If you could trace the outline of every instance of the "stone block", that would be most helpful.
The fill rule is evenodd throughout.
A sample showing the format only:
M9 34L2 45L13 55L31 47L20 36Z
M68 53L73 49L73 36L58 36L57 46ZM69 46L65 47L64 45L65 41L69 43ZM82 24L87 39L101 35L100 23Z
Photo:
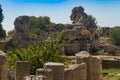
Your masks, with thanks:
M7 71L8 73L7 68L7 57L5 53L1 51L0 52L0 80L7 80Z
M64 64L60 63L56 63L50 62L49 63L45 63L44 68L47 69L52 69L53 71L53 80L64 80Z
M53 80L53 73L52 69L37 69L36 71L36 75L44 75L45 76L47 80Z
M17 61L16 64L16 78L15 76L16 80L23 80L25 76L29 76L30 74L30 70L29 72L30 68L30 63L27 61Z
M87 80L101 80L101 74L100 73L102 69L101 66L101 59L97 57L88 56L84 56L84 58L82 55L82 57L78 55L76 55L76 63L78 64L82 64L80 63L85 62L87 65Z
M67 69L65 69L65 80L86 80L87 78L86 79L87 75L87 67L86 63L81 63L83 64L76 64L71 66Z

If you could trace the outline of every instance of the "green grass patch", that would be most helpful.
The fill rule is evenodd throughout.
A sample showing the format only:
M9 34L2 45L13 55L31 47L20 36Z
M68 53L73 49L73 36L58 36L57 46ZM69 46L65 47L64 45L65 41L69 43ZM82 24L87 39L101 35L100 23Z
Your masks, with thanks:
M103 69L102 72L114 73L115 74L120 74L120 68L115 68L113 69Z
M115 68L113 69L103 69L102 72L105 73L110 73L108 75L104 76L103 75L103 80L120 80L120 68Z

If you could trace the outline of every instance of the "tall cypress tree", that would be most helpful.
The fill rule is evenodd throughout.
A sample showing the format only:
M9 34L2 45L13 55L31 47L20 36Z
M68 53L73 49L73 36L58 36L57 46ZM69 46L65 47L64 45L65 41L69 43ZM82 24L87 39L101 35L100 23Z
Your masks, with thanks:
M4 16L3 17L2 11L1 4L0 7L0 38L5 38L6 36L6 31L2 28L2 24L1 24L3 20Z

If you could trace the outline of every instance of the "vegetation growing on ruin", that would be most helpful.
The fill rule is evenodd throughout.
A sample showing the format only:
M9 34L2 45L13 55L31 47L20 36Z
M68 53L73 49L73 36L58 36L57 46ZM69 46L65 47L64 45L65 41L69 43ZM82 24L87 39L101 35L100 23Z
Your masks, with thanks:
M30 19L31 24L30 25L30 32L34 34L39 35L43 34L43 32L47 32L54 31L55 33L55 31L59 32L63 30L65 27L65 25L63 24L56 24L50 21L50 17L46 16L38 16L40 17L31 16Z
M98 27L97 23L96 18L91 15L88 15L87 22L88 20L88 27L87 25L88 29L97 29Z
M71 63L71 62L67 60L62 58L60 52L59 48L60 49L64 44L65 46L65 43L62 39L61 34L59 37L58 35L57 41L58 42L54 43L54 39L53 41L52 39L50 43L43 41L42 41L37 45L32 45L30 46L26 49L20 49L12 50L10 53L9 51L8 58L9 63L8 61L8 66L10 70L14 70L15 68L15 62L18 61L30 61L30 70L31 74L34 74L36 69L39 68L43 67L44 63L49 62L60 62L65 64L66 65L70 63Z
M62 57L62 52L61 54L60 49L61 47L66 45L67 43L66 41L72 42L81 43L80 45L75 46L76 49L80 47L79 51L90 49L88 51L94 52L100 54L105 54L105 50L106 49L103 47L101 48L97 41L99 41L100 36L100 31L97 24L96 18L91 15L88 15L83 11L84 14L79 15L81 16L76 16L76 10L74 15L73 13L72 19L74 23L69 26L62 24L57 24L50 21L50 17L46 16L42 16L38 17L32 16L30 18L30 26L26 26L30 28L30 38L27 39L29 40L24 40L27 42L35 43L35 45L30 45L26 48L18 47L17 39L16 38L14 39L16 31L14 30L8 32L8 36L11 37L11 43L15 43L15 47L16 49L11 48L10 51L8 51L8 66L9 70L14 70L15 68L15 62L18 61L29 61L30 63L30 70L31 74L35 74L35 70L39 68L43 67L44 63L49 62L60 62L65 64L66 65L73 63L71 62L66 59ZM109 36L114 44L120 46L120 28L114 28L110 30ZM2 13L1 4L0 7L0 39L3 38L5 38L6 34L5 30L2 27L2 22L4 17ZM69 37L65 39L65 38L61 32L66 29L68 29L68 31L71 31L75 30L71 35L71 32L65 34L69 36ZM120 72L117 68L116 70L112 69L114 70L103 70L104 72L108 71L108 72L117 74L120 73ZM120 77L118 76L115 77L110 75L111 76L108 76L107 80L111 80L109 78L112 80L120 80ZM109 44L106 48L110 50L107 50L109 54L111 53L109 51L111 50L112 52L113 47L111 48L107 47L109 46ZM5 47L0 45L0 48L4 50L7 50L4 48ZM72 50L76 50L71 47L72 48L68 49L70 53L70 49ZM20 35L20 39L21 37L25 35L22 32L23 35ZM21 41L22 43L23 41L24 37L22 37ZM75 32L79 29L79 33ZM45 34L45 38L41 36ZM83 15L85 19L82 19ZM8 43L10 46L11 47L11 45L12 44ZM24 26L23 28L23 32L24 32ZM39 36L41 38L38 38L38 34ZM98 27L98 31L97 33L97 29ZM35 37L33 36L31 35L35 35ZM17 27L21 27L21 24L20 26ZM19 23L22 24L22 22ZM74 46L74 45L75 44L71 45ZM85 24L80 24L83 23ZM70 46L65 46L68 47ZM72 54L73 55L76 53ZM83 40L82 38L83 36ZM96 40L96 44L95 42ZM103 44L105 44L104 42ZM21 43L20 45L22 45ZM81 19L83 20L80 20ZM29 33L29 30L28 31ZM59 34L61 35L58 35ZM56 36L53 36L54 35ZM96 46L97 45L99 46ZM97 47L99 48L96 48ZM66 50L67 52L67 49Z
M112 28L109 33L109 36L114 44L120 46L120 28Z

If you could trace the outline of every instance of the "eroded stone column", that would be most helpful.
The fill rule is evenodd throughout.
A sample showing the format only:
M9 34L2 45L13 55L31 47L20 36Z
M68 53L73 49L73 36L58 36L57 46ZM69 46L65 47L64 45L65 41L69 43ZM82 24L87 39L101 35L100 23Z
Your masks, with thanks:
M30 74L29 69L30 71L30 63L27 61L17 61L16 64L16 80L24 80L25 75L26 76L29 76Z
M80 79L78 80L87 80L87 64L86 63L82 63L79 65L79 69L80 75L79 73Z
M7 57L5 53L1 51L0 52L0 80L7 80Z
M52 69L37 69L36 71L36 75L44 75L45 76L47 80L53 80L53 73Z
M89 57L89 61L88 64L89 62L88 67L88 80L101 80L101 73L100 75L101 71L101 62L100 58L94 57Z
M71 66L67 69L65 69L65 80L86 80L87 74L87 67L86 63L81 63L83 64L76 64Z
M80 63L85 62L87 65L87 80L101 80L101 73L100 75L101 69L101 59L97 57L93 57L89 55L85 54L87 55L83 55L79 53L77 54L76 55L76 63L78 64L82 64Z
M56 63L48 62L50 63L46 63L44 67L46 69L52 69L53 71L53 80L64 80L64 64L60 63Z

